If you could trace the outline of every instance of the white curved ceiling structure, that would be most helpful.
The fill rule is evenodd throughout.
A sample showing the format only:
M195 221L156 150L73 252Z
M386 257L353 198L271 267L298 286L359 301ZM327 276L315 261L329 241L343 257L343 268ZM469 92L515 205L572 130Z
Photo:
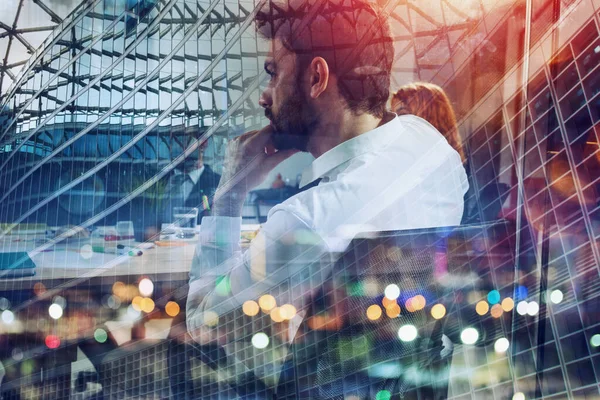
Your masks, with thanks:
M62 19L71 13L81 1L77 0L1 0L0 5L0 98L3 96L32 54Z

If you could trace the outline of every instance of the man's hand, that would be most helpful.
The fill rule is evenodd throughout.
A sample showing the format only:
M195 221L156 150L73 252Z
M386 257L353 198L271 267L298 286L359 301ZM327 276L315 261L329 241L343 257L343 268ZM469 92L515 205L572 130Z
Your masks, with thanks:
M215 194L213 210L215 216L240 216L245 198L248 192L261 183L272 169L284 160L299 151L297 150L276 151L272 145L271 138L274 129L270 125L260 130L248 132L229 142L224 159L224 166L220 182Z

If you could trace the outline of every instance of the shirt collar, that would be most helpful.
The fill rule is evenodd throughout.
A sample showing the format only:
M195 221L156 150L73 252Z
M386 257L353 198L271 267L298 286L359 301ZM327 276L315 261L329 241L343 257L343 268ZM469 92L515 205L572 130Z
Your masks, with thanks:
M299 187L301 188L313 182L318 179L326 177L332 171L354 158L362 154L379 150L389 142L388 138L391 133L396 138L400 134L399 123L399 118L397 115L386 123L351 139L347 140L331 149L313 161L310 166L305 169L302 174L302 178Z

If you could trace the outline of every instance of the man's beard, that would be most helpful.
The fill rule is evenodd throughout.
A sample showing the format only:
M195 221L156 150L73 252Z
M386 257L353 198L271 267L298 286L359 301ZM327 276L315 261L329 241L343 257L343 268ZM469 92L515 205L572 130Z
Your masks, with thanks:
M312 131L312 127L316 125L315 121L306 121L312 116L306 115L308 110L305 98L300 90L296 89L283 103L275 116L269 108L265 110L266 117L270 119L274 129L272 140L274 147L279 150L285 150L294 149L302 151L307 151L308 143Z

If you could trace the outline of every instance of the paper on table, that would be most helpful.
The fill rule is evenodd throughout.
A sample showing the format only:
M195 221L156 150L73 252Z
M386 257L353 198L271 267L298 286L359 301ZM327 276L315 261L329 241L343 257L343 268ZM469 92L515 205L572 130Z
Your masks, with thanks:
M57 250L59 251L43 252L39 253L29 252L30 257L35 263L37 268L53 268L76 269L87 269L110 268L125 262L130 258L126 255L121 256L114 254L87 252L81 252L74 250Z

